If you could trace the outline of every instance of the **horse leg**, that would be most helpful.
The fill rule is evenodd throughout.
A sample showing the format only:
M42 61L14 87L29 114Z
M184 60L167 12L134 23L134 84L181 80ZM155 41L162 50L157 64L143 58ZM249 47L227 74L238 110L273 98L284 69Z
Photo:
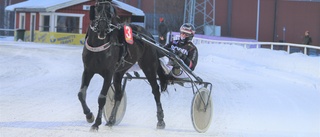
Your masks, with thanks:
M158 121L157 125L157 129L164 129L165 127L165 123L163 119L164 117L164 115L160 99L161 93L160 95L159 87L157 83L156 79L152 80L148 80L151 85L152 89L152 92L154 96L156 102L157 110L157 117Z
M94 74L95 73L89 72L86 70L84 70L82 76L82 81L79 93L78 94L78 98L81 103L83 109L83 113L86 115L86 119L88 123L92 123L94 120L94 116L87 105L86 100L86 92L90 82Z
M123 96L124 91L122 90L121 85L122 79L125 72L125 71L121 72L118 72L114 74L113 79L113 83L115 90L115 96L114 94L115 103L110 116L108 120L108 123L106 125L110 127L114 125L116 122L116 115Z
M165 123L163 119L164 117L164 115L161 103L160 97L161 95L159 89L159 85L157 84L156 73L157 75L156 71L157 67L155 67L153 68L149 65L145 66L147 67L151 67L151 68L143 68L143 65L140 65L150 84L152 88L152 93L153 93L157 108L157 117L158 121L157 125L157 129L164 129L165 127Z
M106 102L106 96L109 88L111 84L112 74L113 73L104 73L107 75L102 75L104 79L103 87L98 98L98 112L95 122L91 127L92 132L93 131L97 131L102 122L102 114L103 108Z

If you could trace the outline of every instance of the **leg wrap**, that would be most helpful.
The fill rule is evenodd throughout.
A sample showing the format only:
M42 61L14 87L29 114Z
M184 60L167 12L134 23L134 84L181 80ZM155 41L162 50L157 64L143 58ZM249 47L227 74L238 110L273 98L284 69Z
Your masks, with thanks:
M158 121L163 121L164 115L161 103L158 103L157 106L157 115Z
M120 101L116 101L111 113L111 114L108 121L107 125L109 126L113 126L116 122L116 115L118 108L120 104Z

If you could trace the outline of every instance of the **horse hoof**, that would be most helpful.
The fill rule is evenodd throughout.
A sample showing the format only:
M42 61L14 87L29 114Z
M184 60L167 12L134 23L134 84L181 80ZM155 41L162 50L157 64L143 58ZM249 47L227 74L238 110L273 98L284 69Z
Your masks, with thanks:
M108 123L107 122L106 126L110 127L114 126L112 124Z
M88 123L93 123L95 117L94 116L92 113L90 113L86 115L86 119Z
M92 126L90 130L92 132L98 132L99 127L95 126Z
M159 121L157 124L157 129L164 129L165 127L165 122L163 121Z
M106 126L111 127L115 124L114 123L109 121L109 122L106 123Z
M109 120L106 125L107 126L112 127L115 123L116 122L115 119L116 121L115 117L111 116L109 119Z

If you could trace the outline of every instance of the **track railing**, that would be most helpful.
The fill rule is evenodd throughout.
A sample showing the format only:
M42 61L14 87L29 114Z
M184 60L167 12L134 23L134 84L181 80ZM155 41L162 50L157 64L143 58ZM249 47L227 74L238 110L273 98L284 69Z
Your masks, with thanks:
M279 42L259 42L251 40L245 40L241 41L233 40L226 40L212 39L197 37L197 35L193 38L193 42L195 45L202 44L221 44L236 45L243 46L243 47L248 49L255 48L267 48L273 50L283 50L289 53L300 52L304 54L309 55L320 56L320 46L316 46L300 44L289 43ZM178 35L173 35L173 39L176 39L180 36ZM216 38L218 37L214 37L212 38Z
M14 34L15 29L8 29L0 28L0 37L2 37L13 36Z

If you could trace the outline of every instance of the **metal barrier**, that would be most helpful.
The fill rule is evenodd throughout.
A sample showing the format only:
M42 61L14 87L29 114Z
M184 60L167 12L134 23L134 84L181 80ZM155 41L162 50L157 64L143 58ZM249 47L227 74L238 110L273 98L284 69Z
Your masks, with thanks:
M0 37L13 36L14 36L15 29L8 29L0 28Z
M313 55L320 56L320 46L316 46L300 44L289 43L273 42L248 42L230 41L212 40L205 39L199 38L194 38L193 41L198 41L197 44L223 44L238 45L242 46L245 48L269 48L272 50L284 50L290 53L300 52L307 55L311 55L310 52L310 50L312 50L316 53L312 54ZM292 50L295 48L297 48L296 50ZM277 46L278 46L278 48L274 48ZM283 46L281 47L279 49L279 46Z
M242 40L244 41L228 40L217 40L213 39L218 37L212 37L212 39L205 38L201 38L201 35L196 35L192 40L195 45L200 44L221 44L238 45L248 49L253 48L268 48L272 50L283 50L289 53L293 53L300 52L307 55L316 56L320 56L320 46L307 45L301 44L288 43L278 42L264 42L252 41L246 40L248 41ZM175 34L174 33L173 38L176 39L181 36Z

